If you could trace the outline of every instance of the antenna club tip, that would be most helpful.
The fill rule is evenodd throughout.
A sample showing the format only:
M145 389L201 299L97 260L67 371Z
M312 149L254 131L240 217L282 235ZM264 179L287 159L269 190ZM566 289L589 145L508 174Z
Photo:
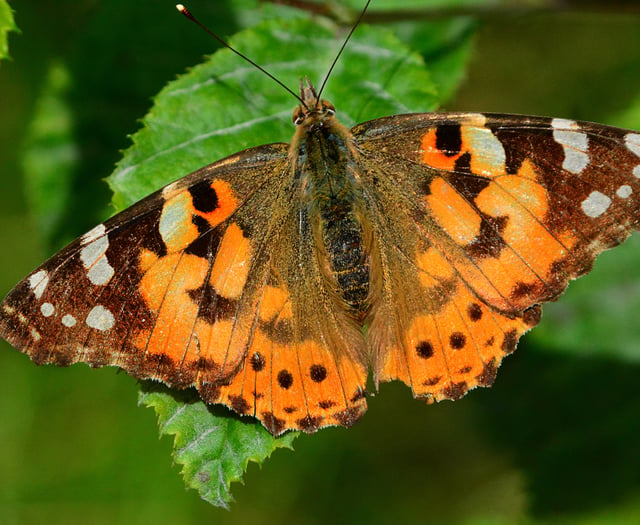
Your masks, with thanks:
M176 4L176 8L181 14L190 19L195 21L194 17L193 16L187 8L182 4Z

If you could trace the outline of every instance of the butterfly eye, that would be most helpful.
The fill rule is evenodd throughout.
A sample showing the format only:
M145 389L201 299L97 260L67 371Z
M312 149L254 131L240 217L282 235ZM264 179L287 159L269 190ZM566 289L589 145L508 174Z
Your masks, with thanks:
M330 102L326 100L322 100L321 102L321 106L323 110L324 113L331 116L335 115L335 106Z
M302 108L298 106L294 111L293 114L292 119L293 123L297 126L297 125L301 124L304 119L304 113Z

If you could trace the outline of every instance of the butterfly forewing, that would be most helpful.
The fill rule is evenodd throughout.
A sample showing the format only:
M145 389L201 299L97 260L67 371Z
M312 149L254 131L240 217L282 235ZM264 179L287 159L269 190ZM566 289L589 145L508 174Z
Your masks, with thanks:
M2 336L37 362L64 365L79 361L95 366L114 365L122 367L136 377L159 379L172 386L181 387L225 381L234 376L242 365L244 341L251 329L252 315L246 315L257 302L257 282L264 272L256 262L253 273L249 273L254 247L263 244L268 229L254 231L250 226L257 221L268 227L270 211L281 189L282 177L271 175L281 171L286 161L286 145L271 145L247 151L207 167L155 193L90 231L53 257L16 287L3 301L0 322Z

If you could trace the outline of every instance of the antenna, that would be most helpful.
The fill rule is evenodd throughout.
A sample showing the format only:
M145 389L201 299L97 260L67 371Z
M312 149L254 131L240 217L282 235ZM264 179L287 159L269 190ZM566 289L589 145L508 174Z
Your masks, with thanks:
M249 63L265 74L301 102L306 107L302 98L288 87L271 73L243 54L231 46L221 38L210 30L202 23L192 15L190 11L182 4L177 4L176 7L178 11L191 21L195 23L224 46Z
M306 105L302 97L298 95L272 74L264 68L231 46L192 15L192 14L183 4L177 4L176 7L178 11L191 21L195 23L224 46L273 80L298 100L306 109ZM317 93L317 100L319 100L323 91L334 68L356 29L360 24L372 0L367 1L358 18L349 32L323 80L320 89Z
M317 95L318 101L321 97L321 95L334 68L337 63L347 44L351 38L356 29L360 24L367 10L371 0L367 0L367 1L358 18L345 39L339 51L331 65L322 83Z

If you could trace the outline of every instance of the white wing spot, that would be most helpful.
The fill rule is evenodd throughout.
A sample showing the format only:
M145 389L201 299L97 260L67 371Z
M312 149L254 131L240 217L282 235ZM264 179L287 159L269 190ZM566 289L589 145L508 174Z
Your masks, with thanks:
M625 143L628 149L636 155L640 157L640 134L632 133L628 133L625 137Z
M55 310L55 307L50 303L46 302L42 304L40 308L41 312L44 317L49 317L54 314Z
M574 130L579 128L577 122L569 119L558 118L554 118L551 123L552 127L555 129L572 129Z
M75 317L69 314L67 314L63 316L61 321L63 325L70 328L76 325L77 321Z
M165 243L170 244L172 243L172 238L176 236L176 226L180 224L184 217L185 209L182 202L186 197L180 195L167 203L163 208L160 218L158 229L161 237Z
M482 171L486 171L482 175L492 176L496 172L504 172L505 169L506 155L503 145L495 135L489 129L482 127L471 127L465 131L467 136L465 138L469 140L473 147L477 157L481 160L480 164ZM488 172L484 169L486 165Z
M583 211L587 216L595 218L606 212L612 202L610 198L598 191L594 191L582 202L581 206Z
M29 277L29 285L37 299L41 298L49 282L49 276L47 270L40 270Z
M37 342L40 341L41 337L40 333L34 328L32 326L30 329L30 334L33 340Z
M91 283L95 285L104 285L108 283L114 274L114 270L107 260L105 253L109 246L108 236L104 235L93 240L82 249L80 254L80 258L87 272L87 276Z
M92 242L101 237L106 233L106 228L103 224L99 224L91 230L83 235L81 238L81 244L85 245Z
M88 244L81 250L80 257L83 264L87 269L95 263L98 259L104 255L109 245L108 237L105 235L94 240Z
M89 313L86 319L86 324L91 328L102 331L105 331L113 327L115 323L115 319L112 313L107 309L100 305L96 305Z
M165 199L169 199L174 193L178 185L176 181L169 184L162 189L162 195Z
M87 276L92 284L97 285L104 285L108 283L115 273L114 268L110 265L105 256L101 256L96 262L87 272Z
M578 174L583 171L585 167L589 164L589 157L587 153L570 149L565 146L565 158L563 162L563 168L571 173Z
M632 173L636 178L640 178L640 165L636 166L635 166Z
M633 192L631 187L627 185L621 185L616 192L616 195L621 198L627 199L632 193Z
M589 164L588 145L588 136L583 132L579 131L579 125L574 121L563 119L552 119L552 127L554 128L553 137L556 142L563 146L564 154L563 168L571 173L578 174Z
M486 116L482 113L466 113L464 116L464 125L478 127L483 128L486 124L487 120Z

